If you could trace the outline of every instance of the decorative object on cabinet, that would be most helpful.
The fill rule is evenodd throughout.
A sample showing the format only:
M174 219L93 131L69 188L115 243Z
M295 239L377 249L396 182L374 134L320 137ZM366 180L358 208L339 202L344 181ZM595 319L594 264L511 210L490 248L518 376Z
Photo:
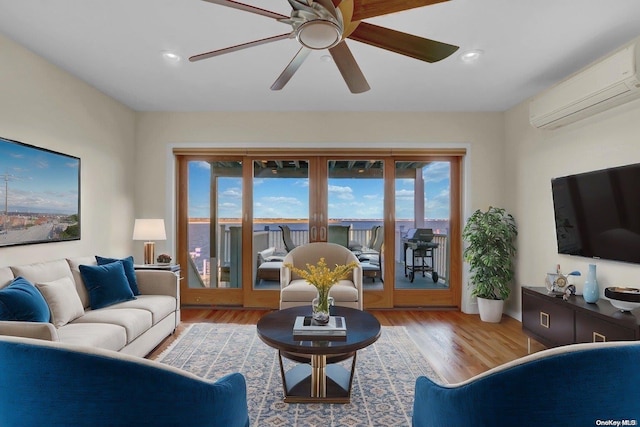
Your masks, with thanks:
M576 295L576 288L574 284L567 286L563 295L563 300L568 301L568 299L572 296Z
M81 236L80 217L80 158L41 148L0 137L0 179L4 184L0 191L1 196L0 209L0 247L7 246L80 240ZM19 197L26 193L30 197Z
M610 299L611 304L622 311L630 311L640 307L640 289L636 288L618 287L607 287L605 290L605 296Z
M522 286L522 329L525 334L548 347L552 347L576 343L608 341L640 340L640 309L632 312L622 312L606 300L601 299L595 303L587 303L582 296L576 295L569 297L567 301L547 294L546 288Z
M166 240L165 224L163 219L136 219L134 225L133 236L133 240L141 240L145 241L144 248L144 264L154 264L154 249L156 240Z
M584 285L583 290L583 294L584 300L588 303L594 303L598 301L600 295L599 288L596 276L596 264L589 264L589 268Z
M476 210L467 221L462 234L463 240L468 243L463 254L465 260L470 264L472 296L477 296L481 320L489 322L499 322L502 314L502 305L511 292L510 283L514 276L514 263L513 259L516 253L514 242L517 235L517 229L514 217L503 208L489 207L487 211ZM494 300L501 302L487 304L481 303L480 299ZM482 310L486 307L492 307L490 314ZM496 315L496 305L500 306L500 312Z
M548 293L560 297L566 293L566 289L569 284L568 279L569 276L581 276L581 273L578 271L573 271L565 275L561 271L558 263L555 273L547 273L545 281L545 286L547 287ZM575 285L573 288L573 294L575 294Z

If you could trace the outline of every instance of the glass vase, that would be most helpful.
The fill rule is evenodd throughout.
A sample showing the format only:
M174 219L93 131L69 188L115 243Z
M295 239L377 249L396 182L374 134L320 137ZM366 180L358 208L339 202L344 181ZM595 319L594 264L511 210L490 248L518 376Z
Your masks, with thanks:
M585 302L590 303L595 303L598 301L600 294L596 276L596 264L589 264L589 267L585 282L584 281L583 296Z
M326 295L320 295L316 297L312 300L312 317L315 322L322 325L328 324L330 317L330 306L333 305L334 301L333 297L330 297Z

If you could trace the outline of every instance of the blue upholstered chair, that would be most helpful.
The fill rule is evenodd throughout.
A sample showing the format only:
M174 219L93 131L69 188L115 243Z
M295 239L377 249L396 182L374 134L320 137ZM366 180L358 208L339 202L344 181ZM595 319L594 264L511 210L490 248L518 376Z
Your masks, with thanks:
M206 381L186 372L159 363L114 352L32 339L0 336L0 425L4 427L45 426L189 426L249 427L245 378L239 373L229 374L215 382Z
M458 426L551 426L555 425L576 426L611 425L616 424L598 424L598 422L633 420L640 422L640 342L619 342L569 345L539 352L493 369L459 384L440 385L424 377L417 378L413 414L413 427Z

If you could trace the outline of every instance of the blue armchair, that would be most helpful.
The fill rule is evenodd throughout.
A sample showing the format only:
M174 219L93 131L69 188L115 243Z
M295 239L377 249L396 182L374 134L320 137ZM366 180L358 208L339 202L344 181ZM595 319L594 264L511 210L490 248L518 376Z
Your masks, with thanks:
M640 422L640 395L638 388L640 381L640 343L636 341L571 345L542 351L490 370L463 383L448 385L439 385L424 377L417 378L413 414L413 427L456 426L536 426L569 425L573 426L614 425L603 422L628 420L633 426Z
M206 381L189 373L151 361L110 351L31 339L0 336L0 425L6 427L21 426L206 426L249 427L245 378L239 373L229 374L215 382Z

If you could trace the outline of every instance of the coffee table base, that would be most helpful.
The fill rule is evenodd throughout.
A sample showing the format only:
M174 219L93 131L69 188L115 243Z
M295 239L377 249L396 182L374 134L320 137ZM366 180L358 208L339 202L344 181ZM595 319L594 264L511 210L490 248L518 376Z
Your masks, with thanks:
M350 371L337 364L327 364L325 355L311 355L311 364L300 364L285 372L283 362L283 352L279 351L279 356L281 375L283 380L284 398L285 403L349 403L357 354L353 353Z

